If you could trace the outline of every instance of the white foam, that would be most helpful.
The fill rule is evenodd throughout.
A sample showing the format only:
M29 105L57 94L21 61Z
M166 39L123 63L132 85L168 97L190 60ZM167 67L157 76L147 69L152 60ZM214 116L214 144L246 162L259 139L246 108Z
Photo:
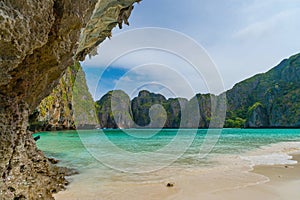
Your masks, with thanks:
M294 157L284 153L272 153L274 154L270 154L251 156L241 156L241 158L245 160L250 161L252 165L276 165L293 164L297 164L297 161L291 159Z
M245 155L239 157L242 159L248 161L253 165L251 166L260 165L274 165L297 164L297 161L291 159L293 159L293 158L290 154L296 153L300 153L300 142L281 142L283 143L279 143L270 145L263 147L260 149L250 152L249 152Z

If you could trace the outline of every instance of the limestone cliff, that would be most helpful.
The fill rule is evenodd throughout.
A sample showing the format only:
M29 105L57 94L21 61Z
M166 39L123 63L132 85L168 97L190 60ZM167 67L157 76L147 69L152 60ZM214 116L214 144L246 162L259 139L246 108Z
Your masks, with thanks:
M100 100L96 102L97 113L101 129L102 128L129 128L133 127L134 124L132 120L132 113L130 107L130 99L128 95L124 92L120 90L114 90L116 91L111 91L104 95Z
M167 100L164 96L159 94L155 94L145 90L139 92L138 96L131 101L128 95L124 92L120 90L115 90L109 92L103 96L100 100L96 102L97 111L100 125L101 128L153 128L170 127L174 128L179 127L180 119L180 107L177 99L173 99ZM160 104L163 107L159 107Z
M217 99L216 95L204 94L198 94L190 100L183 98L172 98L166 99L163 95L150 92L146 90L140 91L137 97L133 98L130 103L129 96L122 91L117 90L115 91L111 91L104 95L100 100L96 102L98 116L101 128L181 128L207 128L210 126L211 114L211 100ZM112 112L111 105L112 101L111 100L112 93L117 94L114 96L126 96L126 101L122 103L118 100L116 103L118 104L117 109L119 111L119 115ZM121 116L123 125L120 127L118 123L113 119L117 116ZM120 114L122 110L127 112Z
M117 24L128 23L128 18L133 8L132 4L138 0L82 0L78 1L60 0L38 0L34 1L22 0L1 0L0 6L0 127L0 199L52 199L51 193L61 190L65 183L64 176L65 172L51 164L45 157L42 152L38 151L31 135L27 132L28 120L28 114L34 110L45 97L49 95L62 76L67 67L73 65L75 59L83 60L87 54L92 52L99 43L109 36L112 28Z
M269 117L266 109L262 104L257 102L250 108L249 109L248 113L248 117L246 121L245 127L253 127L260 128L269 127Z
M299 96L300 88L300 54L292 56L288 59L283 60L280 64L265 73L259 74L237 84L230 90L226 92L228 103L227 123L230 120L243 122L247 120L246 127L252 128L267 127L300 127L300 100Z
M68 67L63 76L60 80L59 83L49 96L42 100L40 104L29 117L29 131L40 131L61 130L81 128L95 128L97 123L96 119L94 106L94 102L91 95L88 91L88 89L85 78L85 75L79 63L77 63L72 66ZM76 105L75 103L77 103L78 110L75 111ZM75 117L78 120L75 124ZM76 116L74 115L76 112Z
M131 103L132 112L133 114L133 118L136 124L143 127L151 125L153 129L154 128L157 128L152 126L156 126L159 127L158 124L154 123L150 119L150 108L156 104L161 105L165 104L167 100L166 99L163 95L159 94L151 93L148 91L144 90L139 92L138 96L133 99ZM156 121L155 120L156 117L162 117L159 115L155 115L157 116L153 116L152 120Z
M127 98L126 108L130 110L130 116L136 125L128 120L124 122L127 127L133 127L155 128L159 127L170 128L177 128L181 127L192 128L198 128L219 127L222 123L222 117L216 115L212 117L211 107L212 102L216 102L215 105L223 105L216 103L221 100L225 93L227 97L227 114L225 123L225 127L236 128L274 128L275 127L300 128L300 53L289 58L284 60L277 66L265 73L256 75L237 84L233 88L218 96L210 94L197 94L189 101L181 98L167 99L162 95L152 93L148 91L140 91L138 96L131 101L131 109L128 104L129 98L126 94ZM112 128L118 128L117 124L113 120L113 114L111 111L109 98L102 98L96 105L102 109L98 113L101 123L101 127ZM157 104L161 105L165 111L166 117L163 112L159 112L155 115L152 115L152 121L150 119L150 108ZM158 126L158 124L151 121L158 122L163 122L163 125ZM212 120L215 124L211 124Z

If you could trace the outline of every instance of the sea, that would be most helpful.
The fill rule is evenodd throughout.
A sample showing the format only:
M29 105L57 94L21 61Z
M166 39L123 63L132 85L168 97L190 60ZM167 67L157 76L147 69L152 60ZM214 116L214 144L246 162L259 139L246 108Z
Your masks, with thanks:
M176 182L179 176L214 173L224 175L238 170L250 171L256 165L294 165L298 162L293 160L291 154L300 152L300 129L98 129L91 130L60 131L35 133L41 137L37 142L38 148L43 151L45 155L59 160L59 166L76 169L80 174L69 177L71 183L65 193L62 191L62 197L56 199L71 199L81 194L87 199L91 194L100 195L105 199L117 199L117 196L109 198L116 184L129 188L134 184L140 185L155 184L165 184L172 181ZM250 184L268 180L261 177L252 178L247 177L248 182L243 181L239 184ZM99 198L90 196L90 200Z

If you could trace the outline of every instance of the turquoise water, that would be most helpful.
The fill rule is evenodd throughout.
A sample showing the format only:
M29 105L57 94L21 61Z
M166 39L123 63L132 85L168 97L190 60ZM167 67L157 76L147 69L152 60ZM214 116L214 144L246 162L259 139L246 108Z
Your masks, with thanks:
M157 160L150 157L141 158L149 155L146 153L156 153L154 158L162 157L163 161L167 161L162 165L169 165L189 167L196 166L207 166L216 164L208 158L218 155L239 155L249 151L257 149L263 146L281 142L287 142L300 141L300 129L226 129L220 130L220 134L212 135L213 141L217 141L211 150L207 157L199 159L199 152L202 145L210 140L205 140L208 136L207 130L181 130L179 141L171 145L163 151L158 152L172 142L178 134L178 130L139 130L122 130L93 130L46 132L38 133L34 135L40 135L41 139L37 141L38 148L42 150L49 157L53 157L60 160L59 165L74 168L80 171L86 169L101 168L106 169L108 165L113 168L122 168L126 164L125 168L135 167L143 162L146 166L138 166L142 168L149 165L150 160L155 166L161 164L161 160ZM182 155L182 146L188 147ZM127 153L128 157L122 156L123 152ZM172 161L172 155L176 159ZM126 163L120 167L120 163ZM121 151L113 149L116 148ZM103 141L109 141L109 143Z

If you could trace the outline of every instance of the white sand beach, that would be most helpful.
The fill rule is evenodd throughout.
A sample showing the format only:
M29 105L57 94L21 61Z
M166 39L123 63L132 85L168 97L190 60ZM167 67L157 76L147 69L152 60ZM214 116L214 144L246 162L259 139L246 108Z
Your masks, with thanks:
M299 152L300 148L300 143L293 142L291 143L282 143L268 146L246 154L242 156L228 156L215 158L219 165L213 167L180 169L173 167L166 168L148 175L157 178L148 182L143 179L143 181L134 180L124 182L124 178L126 174L116 175L114 180L106 181L95 178L99 172L97 169L93 170L71 177L71 183L66 190L55 195L56 200L121 200L125 199L138 200L142 199L149 200L196 200L200 199L213 200L237 200L241 199L248 200L252 199L291 200L298 199L300 195L300 163L300 154L294 154L291 160L288 154ZM268 165L263 164L262 159L259 165L253 166L253 162L258 162L259 157L263 159L269 155L270 160L264 160ZM167 182L174 183L174 187L166 187ZM286 155L286 159L282 159L284 155ZM277 157L272 158L272 156L277 155ZM272 159L274 163L270 164ZM253 161L249 161L252 157Z

